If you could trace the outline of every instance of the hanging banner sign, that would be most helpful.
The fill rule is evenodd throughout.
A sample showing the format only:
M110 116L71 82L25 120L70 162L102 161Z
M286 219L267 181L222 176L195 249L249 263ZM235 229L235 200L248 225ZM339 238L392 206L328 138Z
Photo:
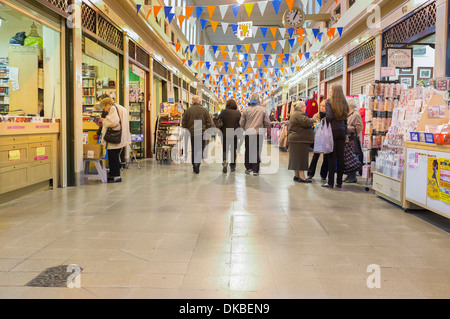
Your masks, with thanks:
M413 66L413 52L412 48L404 48L400 49L396 48L387 48L386 53L387 51L387 66L389 67L402 68L412 68Z
M246 22L238 22L237 34L236 34L239 39L243 40L244 38L248 38L253 36L252 33L252 28L253 24L252 21L248 21Z

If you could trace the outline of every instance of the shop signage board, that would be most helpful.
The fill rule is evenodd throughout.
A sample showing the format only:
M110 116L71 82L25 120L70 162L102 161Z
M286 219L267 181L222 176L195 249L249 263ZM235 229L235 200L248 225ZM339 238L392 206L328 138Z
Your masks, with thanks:
M386 49L387 57L387 67L402 68L412 68L413 64L413 52L412 48L388 48Z
M381 77L387 77L396 76L396 68L394 67L381 67Z
M251 21L247 21L245 22L238 22L237 37L240 39L248 38L252 37L252 30L253 22Z

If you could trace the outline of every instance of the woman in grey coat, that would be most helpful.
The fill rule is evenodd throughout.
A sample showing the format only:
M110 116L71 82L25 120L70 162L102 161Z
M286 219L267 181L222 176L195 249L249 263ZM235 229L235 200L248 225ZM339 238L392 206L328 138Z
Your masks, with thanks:
M309 149L314 142L314 135L313 126L315 122L314 120L306 115L306 107L303 101L299 101L294 106L294 110L290 117L288 128L289 161L288 168L290 170L294 170L295 175L293 179L297 182L308 183L312 182L306 178L304 172L308 170Z

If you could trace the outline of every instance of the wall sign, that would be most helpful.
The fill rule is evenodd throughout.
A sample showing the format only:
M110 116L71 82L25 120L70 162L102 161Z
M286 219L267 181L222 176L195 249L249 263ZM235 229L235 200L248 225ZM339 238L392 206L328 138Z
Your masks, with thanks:
M387 57L387 67L404 68L411 68L413 65L413 53L412 48L388 48L386 49Z

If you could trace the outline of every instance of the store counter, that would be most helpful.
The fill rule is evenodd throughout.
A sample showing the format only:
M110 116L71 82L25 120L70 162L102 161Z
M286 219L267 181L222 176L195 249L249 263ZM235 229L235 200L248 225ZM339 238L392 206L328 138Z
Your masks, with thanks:
M405 149L404 195L406 204L414 204L443 216L450 218L450 145L439 145L420 142L405 142Z
M6 202L40 189L47 189L58 184L58 171L59 143L60 123L30 123L2 122L0 125L0 203Z

